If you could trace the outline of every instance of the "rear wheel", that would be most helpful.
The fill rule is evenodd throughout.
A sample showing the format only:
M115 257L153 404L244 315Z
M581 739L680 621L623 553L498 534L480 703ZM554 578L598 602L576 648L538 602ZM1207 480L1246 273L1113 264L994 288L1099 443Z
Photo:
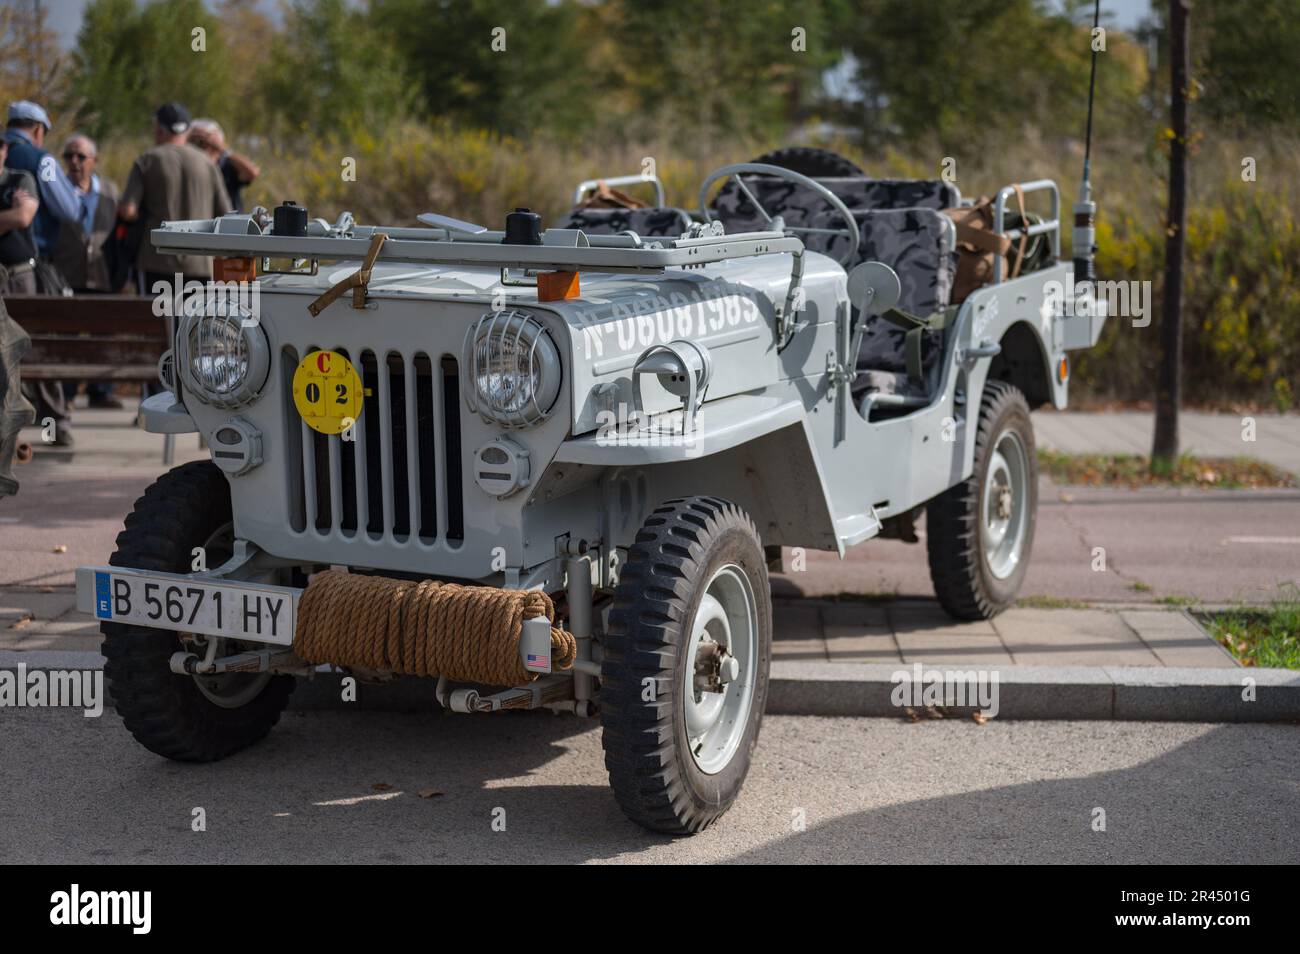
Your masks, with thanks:
M171 655L186 648L180 633L113 623L103 623L105 670L112 701L135 739L154 753L176 760L205 762L220 759L262 739L278 721L294 685L294 677L259 673L177 675L168 668ZM204 547L208 567L217 566L229 556L233 541L231 505L227 480L213 463L205 461L182 465L165 474L145 491L126 520L110 564L117 566L177 573L190 572L193 547ZM242 646L225 640L217 648L218 656L240 651Z
M927 547L932 581L939 601L948 613L962 620L994 617L1014 601L1028 566L1035 531L1037 498L1036 449L1028 405L1021 391L1005 381L987 382L981 403L972 476L931 501L927 509Z
M692 497L664 503L646 519L622 571L603 647L601 709L606 764L617 800L630 818L651 829L678 834L699 832L721 816L733 804L745 780L760 728L768 682L772 623L767 571L762 544L749 517L734 504L712 497Z

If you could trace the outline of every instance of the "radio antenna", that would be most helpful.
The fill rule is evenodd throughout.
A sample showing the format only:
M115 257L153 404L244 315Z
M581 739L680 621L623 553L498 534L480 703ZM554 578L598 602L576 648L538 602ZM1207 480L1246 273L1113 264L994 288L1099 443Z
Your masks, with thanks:
M1096 202L1092 202L1090 176L1091 146L1095 89L1098 55L1096 39L1099 26L1100 0L1095 0L1094 19L1091 41L1092 50L1085 138L1085 154L1078 202L1074 205L1073 249L1075 282L1091 281L1094 277L1095 229Z

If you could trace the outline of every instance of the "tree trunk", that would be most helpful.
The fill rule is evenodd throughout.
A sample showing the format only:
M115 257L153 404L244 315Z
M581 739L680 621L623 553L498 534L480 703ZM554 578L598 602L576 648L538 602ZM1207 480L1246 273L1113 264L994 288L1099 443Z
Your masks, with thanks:
M1155 429L1151 465L1154 472L1169 472L1179 454L1178 416L1181 397L1182 305L1183 260L1185 243L1187 148L1187 96L1189 83L1188 18L1189 0L1170 0L1171 114L1173 137L1171 141L1163 305L1160 332L1160 364L1157 383Z

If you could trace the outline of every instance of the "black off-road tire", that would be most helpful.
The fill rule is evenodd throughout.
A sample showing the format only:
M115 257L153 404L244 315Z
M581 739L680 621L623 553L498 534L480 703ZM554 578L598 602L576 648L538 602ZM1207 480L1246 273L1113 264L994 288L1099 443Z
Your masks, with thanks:
M137 741L154 753L177 761L204 762L219 760L264 738L278 720L296 683L292 676L274 675L256 696L236 709L218 706L201 692L193 676L175 674L168 668L169 657L183 647L176 632L107 622L102 625L106 677L112 702ZM227 480L212 462L199 461L178 466L156 480L136 502L118 537L111 565L176 573L190 572L193 547L201 546L233 519Z
M750 161L779 166L815 179L822 178L860 177L867 174L848 159L832 151L808 147L792 147L766 153Z
M1029 407L1021 391L1006 381L987 381L979 410L973 472L969 478L930 501L927 508L926 531L929 566L936 597L946 611L959 620L989 619L1013 604L1028 566L1035 530L1037 502L1037 474L1036 451ZM1006 579L997 579L988 566L983 545L982 493L996 440L1009 428L1014 429L1028 456L1027 521L1019 564Z
M771 647L772 614L767 566L761 539L746 512L720 498L696 496L665 502L645 520L621 572L603 648L600 700L606 766L617 801L629 818L654 831L687 835L707 828L733 804L745 780L759 733L766 698ZM709 580L719 568L732 564L741 569L753 593L756 617L756 668L745 732L729 762L717 774L702 773L688 747L681 694L687 657L683 646ZM645 700L647 684L653 688L651 701Z

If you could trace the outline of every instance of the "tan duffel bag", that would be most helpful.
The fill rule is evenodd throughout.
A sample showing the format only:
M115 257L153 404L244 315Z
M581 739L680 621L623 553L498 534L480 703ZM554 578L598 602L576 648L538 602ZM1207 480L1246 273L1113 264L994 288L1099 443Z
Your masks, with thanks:
M1003 258L1003 275L1008 278L1018 277L1024 263L1028 237L1023 235L1017 241L1015 255L1009 256L1013 240L994 232L994 200L988 197L980 197L972 205L942 210L955 224L958 261L950 301L954 304L962 302L975 290L992 281L995 255ZM1017 185L1016 190L1019 222L1029 222L1029 217L1025 213L1023 192Z

